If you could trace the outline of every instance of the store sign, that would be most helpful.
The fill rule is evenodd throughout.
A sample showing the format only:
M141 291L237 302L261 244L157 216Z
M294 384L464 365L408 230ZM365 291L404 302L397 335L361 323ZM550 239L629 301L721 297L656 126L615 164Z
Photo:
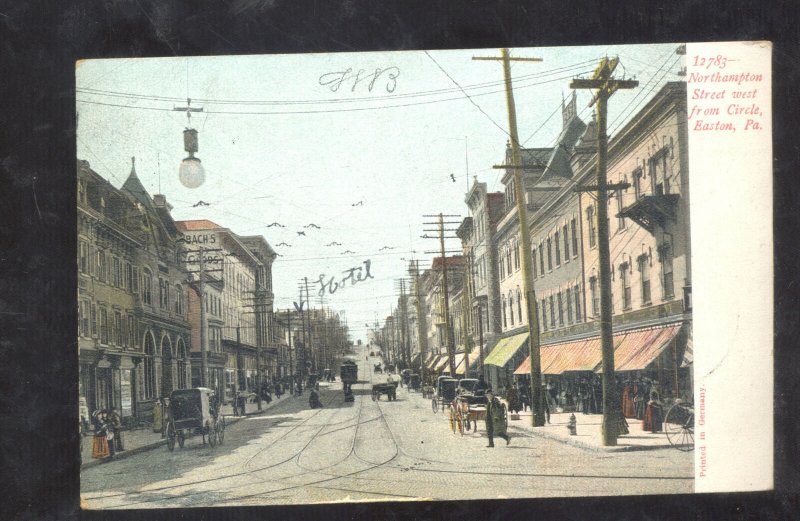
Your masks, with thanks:
M186 245L197 246L211 246L216 247L219 243L216 233L200 232L195 233L183 233L183 241Z
M348 281L352 287L358 283L374 277L371 273L371 260L363 261L363 266L354 267L343 271L344 276L337 281L335 277L331 277L325 282L325 274L320 274L318 282L320 287L318 294L321 298L327 290L332 296L338 289L346 287Z
M132 415L132 371L123 369L124 370L120 370L121 376L120 388L121 392L120 398L121 402L121 416L126 417Z

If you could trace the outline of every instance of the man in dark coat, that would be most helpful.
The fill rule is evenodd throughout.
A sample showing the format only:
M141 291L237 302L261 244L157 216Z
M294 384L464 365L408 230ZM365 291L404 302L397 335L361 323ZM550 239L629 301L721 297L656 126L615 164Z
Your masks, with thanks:
M493 437L497 436L506 440L507 446L510 442L510 438L507 432L506 410L505 405L501 403L497 397L495 397L493 392L490 387L486 392L487 401L485 422L487 434L489 439L489 443L487 447L494 447Z

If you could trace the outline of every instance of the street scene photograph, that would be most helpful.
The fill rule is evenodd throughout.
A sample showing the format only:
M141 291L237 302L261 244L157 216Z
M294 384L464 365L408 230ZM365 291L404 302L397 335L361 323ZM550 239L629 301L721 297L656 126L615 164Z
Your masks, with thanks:
M76 62L78 327L81 508L90 510L219 507L331 503L682 494L695 492L696 469L705 470L705 443L695 446L695 383L693 348L692 253L689 132L706 129L708 110L688 88L686 44L671 44L273 55L95 59ZM710 73L701 81L724 81Z

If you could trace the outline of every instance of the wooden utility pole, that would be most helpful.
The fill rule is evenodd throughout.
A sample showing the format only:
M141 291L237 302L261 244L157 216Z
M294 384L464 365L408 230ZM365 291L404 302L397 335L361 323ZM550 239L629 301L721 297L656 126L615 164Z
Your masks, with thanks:
M529 332L530 370L532 422L533 427L545 426L545 419L542 386L539 329L536 299L531 268L532 267L530 235L522 176L523 167L521 158L510 68L510 61L541 62L541 58L510 58L508 48L502 48L500 57L473 57L473 60L483 60L502 61L507 99L507 104L512 155L512 168L521 246L521 266L523 274L523 287L526 297L526 309Z
M446 256L444 244L444 225L443 214L439 213L439 236L441 253L442 267L442 285L444 301L445 340L451 377L455 378L455 360L453 340L450 328L449 305L448 283L447 274Z
M593 103L597 102L596 117L598 133L598 146L596 176L597 186L583 187L583 191L596 191L597 213L600 296L602 361L603 417L602 425L603 443L607 446L615 446L624 421L616 385L612 321L611 273L609 245L608 214L608 191L626 187L621 185L608 185L607 180L607 150L608 146L607 125L607 100L617 89L631 89L638 86L638 80L616 80L611 78L619 60L603 58L594 73L592 79L574 79L569 86L574 89L595 89Z
M422 309L422 305L420 292L419 271L418 261L415 262L413 270L416 301L416 306L418 339L420 354L420 376L423 383L427 381L425 371L425 359L427 351L426 321Z

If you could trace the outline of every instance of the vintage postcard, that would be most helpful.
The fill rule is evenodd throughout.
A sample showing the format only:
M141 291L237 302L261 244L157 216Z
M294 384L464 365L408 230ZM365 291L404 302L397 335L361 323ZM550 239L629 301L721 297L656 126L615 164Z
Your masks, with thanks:
M81 504L84 509L172 508L358 502L628 495L765 490L772 488L772 304L771 45L764 42L678 44L283 55L89 60L76 63L79 358L80 366Z

